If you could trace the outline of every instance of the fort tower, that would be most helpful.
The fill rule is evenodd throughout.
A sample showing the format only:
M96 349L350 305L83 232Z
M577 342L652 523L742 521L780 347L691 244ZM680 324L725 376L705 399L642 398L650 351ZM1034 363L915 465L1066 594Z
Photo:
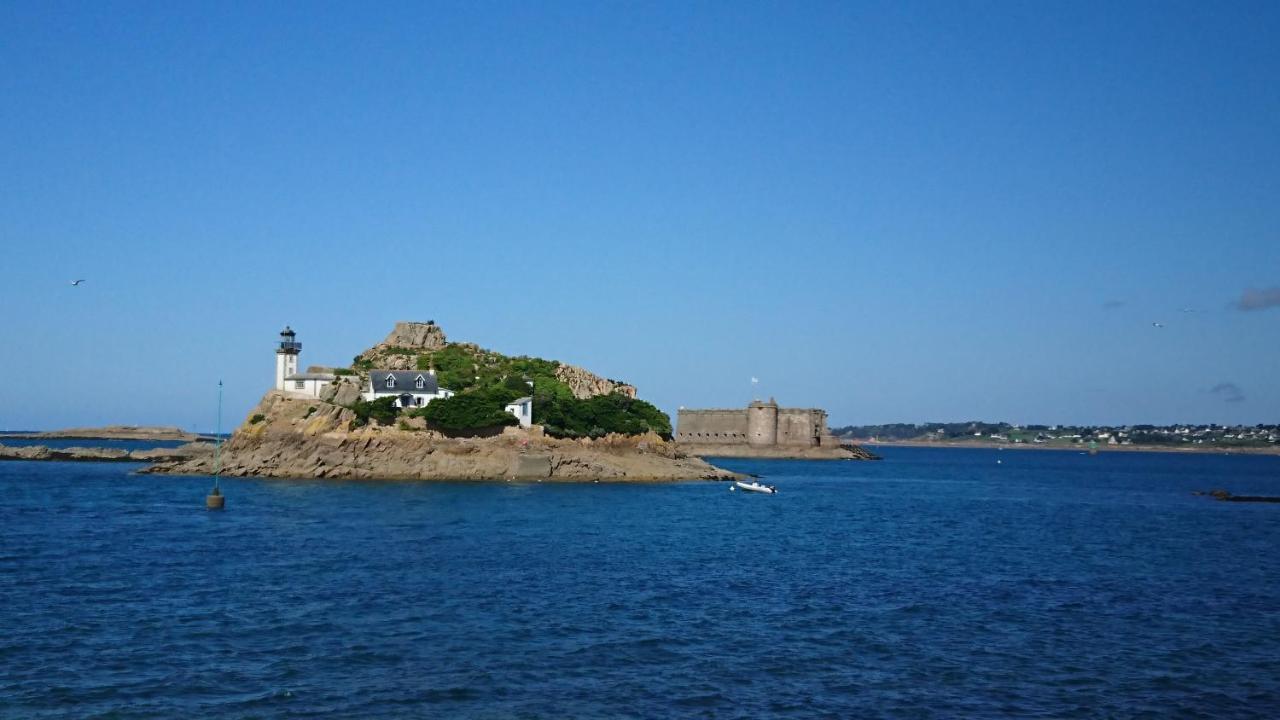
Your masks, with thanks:
M772 398L767 402L756 400L747 407L747 426L748 444L758 446L772 446L777 444L778 420L778 405Z

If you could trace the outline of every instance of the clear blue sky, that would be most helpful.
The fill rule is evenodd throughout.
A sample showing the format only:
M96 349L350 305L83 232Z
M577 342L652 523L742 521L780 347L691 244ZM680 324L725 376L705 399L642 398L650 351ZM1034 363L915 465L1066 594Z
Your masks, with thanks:
M272 382L275 335L287 322L300 332L303 364L345 363L402 319L437 320L453 339L576 363L637 385L659 407L736 406L750 399L752 375L783 404L827 407L834 424L977 419L1041 422L1280 422L1280 300L1265 291L1280 286L1280 3L379 3L2 3L0 8L0 429L124 422L213 427L217 379L225 380L228 424L238 422Z

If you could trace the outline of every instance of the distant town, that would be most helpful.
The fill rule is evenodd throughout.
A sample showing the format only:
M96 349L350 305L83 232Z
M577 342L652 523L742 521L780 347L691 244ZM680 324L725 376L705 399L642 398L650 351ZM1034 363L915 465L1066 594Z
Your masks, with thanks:
M1084 445L1161 446L1190 448L1247 448L1276 447L1280 437L1280 425L1227 426L1215 424L1137 425L1109 426L1025 425L971 421L955 423L896 424L849 426L833 429L833 435L865 442L927 442L1005 444L1024 444L1058 446Z

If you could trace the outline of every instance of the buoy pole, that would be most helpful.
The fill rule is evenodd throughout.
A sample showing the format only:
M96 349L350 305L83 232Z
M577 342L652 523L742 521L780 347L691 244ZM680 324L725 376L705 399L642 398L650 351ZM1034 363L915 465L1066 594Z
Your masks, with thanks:
M223 383L220 379L218 386L218 411L215 438L214 479L214 485L212 491L206 498L206 507L210 510L223 510L225 505L225 497L221 494L219 482L220 468L221 420Z

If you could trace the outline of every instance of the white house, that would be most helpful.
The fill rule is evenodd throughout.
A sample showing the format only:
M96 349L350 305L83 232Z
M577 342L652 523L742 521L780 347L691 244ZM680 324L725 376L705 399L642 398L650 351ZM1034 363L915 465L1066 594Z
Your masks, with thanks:
M296 341L296 333L288 326L280 333L281 338L276 354L275 389L292 396L318 397L323 388L334 381L336 376L326 373L297 373L299 357L302 345Z
M515 416L518 420L521 427L529 428L532 423L532 397L522 397L506 405L505 410Z
M455 392L439 387L433 371L397 371L375 370L369 372L369 379L363 394L364 400L371 401L388 396L397 398L396 405L403 408L422 407L428 404L434 399L452 397Z
M297 373L287 377L285 392L292 396L304 396L318 398L323 388L334 381L336 376L332 374L322 373Z

